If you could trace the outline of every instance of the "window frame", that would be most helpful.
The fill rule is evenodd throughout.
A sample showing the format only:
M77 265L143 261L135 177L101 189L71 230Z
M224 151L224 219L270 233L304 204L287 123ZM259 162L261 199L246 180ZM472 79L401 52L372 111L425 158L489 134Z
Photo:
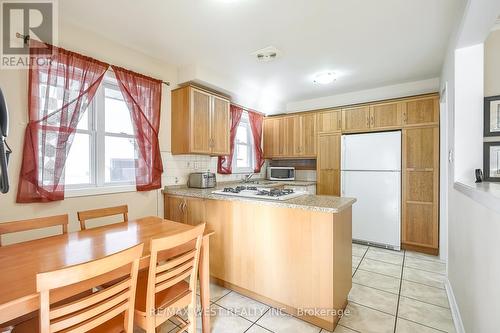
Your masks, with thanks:
M252 131L249 117L247 111L243 111L238 128L243 125L243 126L247 127L247 135L248 143L241 144L237 142L237 132L235 137L233 157L232 166L232 174L247 174L254 173L255 161L254 143ZM238 151L238 145L244 145L248 146L248 160L251 162L249 167L237 167Z
M106 112L105 109L105 89L112 89L121 92L113 72L110 69L106 74L86 112L88 112L88 120L87 129L77 129L75 133L89 134L89 141L90 184L65 184L65 197L70 197L87 196L101 194L128 192L136 191L135 177L133 181L111 182L106 182L106 151L105 142L107 137L135 139L135 134L106 132L105 123ZM135 142L136 148L135 152L137 155L137 143Z

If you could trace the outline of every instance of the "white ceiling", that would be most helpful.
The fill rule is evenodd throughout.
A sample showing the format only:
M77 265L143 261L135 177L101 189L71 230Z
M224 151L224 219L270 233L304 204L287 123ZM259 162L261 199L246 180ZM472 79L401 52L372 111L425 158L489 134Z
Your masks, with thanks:
M65 0L59 2L61 19L96 32L118 42L183 68L189 68L195 79L208 82L237 96L239 101L268 113L283 111L285 103L405 82L427 79L439 76L452 29L457 22L464 0L163 0ZM281 58L269 63L259 63L249 54L271 44L284 53ZM332 85L320 86L312 83L313 74L327 70L336 72L339 78ZM209 77L218 77L211 83Z

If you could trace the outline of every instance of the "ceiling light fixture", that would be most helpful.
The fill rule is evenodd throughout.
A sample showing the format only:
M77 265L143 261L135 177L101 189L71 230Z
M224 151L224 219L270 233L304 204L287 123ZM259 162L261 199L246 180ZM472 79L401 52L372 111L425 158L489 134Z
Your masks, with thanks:
M313 82L317 84L328 84L334 82L336 79L337 78L335 73L333 72L323 72L325 73L320 73L316 75L315 76Z
M280 57L281 53L276 47L272 46L268 46L268 47L258 50L252 53L252 55L256 57L256 59L260 62L269 62L274 60Z

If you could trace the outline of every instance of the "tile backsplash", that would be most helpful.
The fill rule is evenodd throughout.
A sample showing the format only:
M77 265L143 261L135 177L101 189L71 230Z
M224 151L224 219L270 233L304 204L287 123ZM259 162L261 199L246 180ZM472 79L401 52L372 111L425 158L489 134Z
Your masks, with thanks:
M172 155L171 152L163 151L161 152L164 170L162 177L163 186L174 185L186 185L190 173L208 171L216 173L218 183L219 182L242 180L245 174L237 174L227 175L217 174L217 157L213 157L202 155ZM296 180L307 181L316 181L316 170L296 170ZM266 162L263 166L260 173L255 175L254 178L266 178L266 168L268 164L267 159Z
M161 152L164 170L162 177L162 181L163 185L187 185L188 175L193 172L201 172L208 171L217 173L217 157L213 157L201 155L172 155L171 152L163 151ZM237 174L227 175L217 174L217 181L219 182L241 180L244 176L244 174ZM264 165L260 174L253 177L257 178L265 178L266 163Z

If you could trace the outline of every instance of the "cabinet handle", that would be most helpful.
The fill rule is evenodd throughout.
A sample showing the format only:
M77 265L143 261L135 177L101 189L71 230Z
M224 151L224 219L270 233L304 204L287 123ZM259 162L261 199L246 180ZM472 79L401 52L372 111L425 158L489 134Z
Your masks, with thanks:
M366 126L369 127L370 125L370 117L367 117L366 120Z
M185 213L186 213L187 202L185 200L182 204L182 212Z
M374 116L371 116L371 123L373 127L374 125Z
M183 202L180 202L178 208L178 210L182 213L183 212L182 208Z
M341 127L341 119L339 119L338 122L338 129L342 128Z

